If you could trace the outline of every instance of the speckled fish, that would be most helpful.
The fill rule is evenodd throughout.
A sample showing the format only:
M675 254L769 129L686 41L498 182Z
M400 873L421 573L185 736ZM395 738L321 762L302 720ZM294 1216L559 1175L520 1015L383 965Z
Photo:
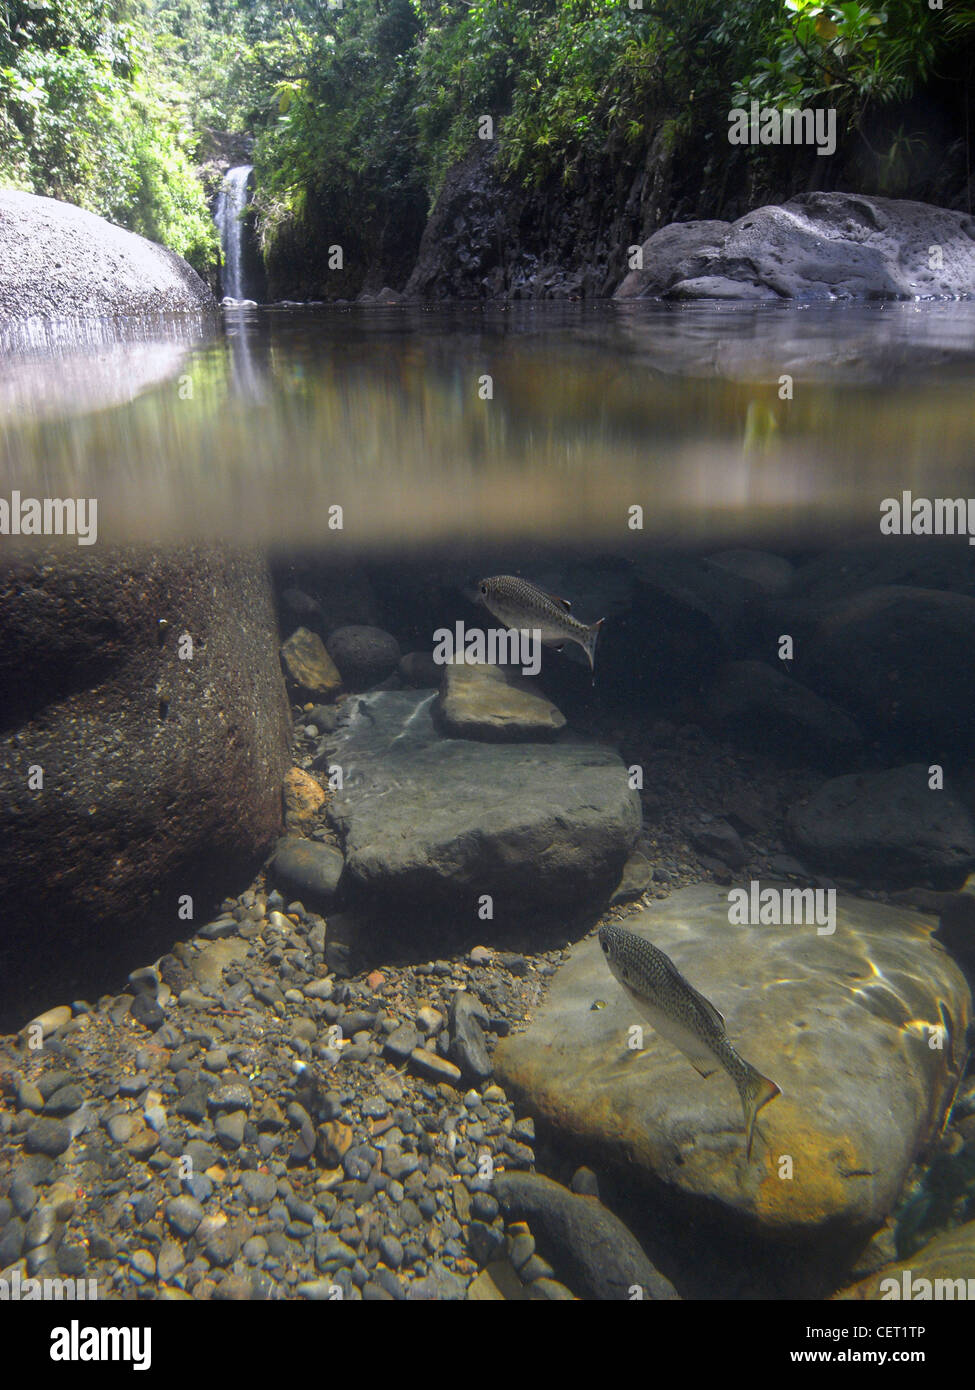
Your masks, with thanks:
M687 981L667 955L639 935L615 925L604 925L599 928L599 941L609 967L638 1010L654 1029L682 1052L704 1078L720 1066L730 1075L738 1090L743 1109L747 1136L746 1156L750 1158L757 1111L781 1093L780 1088L739 1055L727 1037L724 1020L714 1005Z
M583 648L593 671L595 647L603 619L587 626L570 615L570 601L550 595L535 585L517 576L503 575L482 579L477 586L474 598L508 628L538 630L543 644L559 646L572 641Z

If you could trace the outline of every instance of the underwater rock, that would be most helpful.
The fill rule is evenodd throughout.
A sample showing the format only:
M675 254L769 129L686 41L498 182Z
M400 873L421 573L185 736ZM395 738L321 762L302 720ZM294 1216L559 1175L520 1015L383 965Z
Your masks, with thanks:
M278 840L271 866L272 876L292 893L314 905L330 903L336 894L344 866L342 853L333 846L289 835Z
M400 659L397 669L399 676L406 685L417 688L439 688L443 671L443 667L434 661L432 653L428 651L413 651L404 654Z
M634 851L627 860L620 880L610 899L611 904L623 903L641 896L648 886L652 875L652 864L642 852Z
M498 1173L491 1186L506 1217L527 1220L540 1253L554 1265L557 1274L579 1297L600 1300L628 1300L633 1286L642 1286L644 1298L670 1301L678 1297L673 1285L655 1269L628 1228L594 1197L577 1195L550 1179L536 1174Z
M479 1083L491 1075L492 1063L488 1053L483 1029L488 1025L488 1014L479 1000L467 990L458 990L452 995L449 1008L449 1041L447 1054L464 1075Z
M180 936L179 894L205 903L207 893L226 892L237 874L256 863L281 828L280 782L290 762L291 722L275 646L271 590L263 559L214 549L188 548L157 553L110 550L83 559L63 553L8 567L0 579L0 829L6 849L0 879L4 905L0 1006L16 1000L18 1024L59 995L54 982L62 977L76 985L85 960L90 990L124 962L126 971L140 962L140 943L160 927ZM30 768L43 770L43 787L30 785Z
M770 597L783 597L791 590L795 571L791 562L780 556L767 552L742 548L717 553L707 557L705 564L708 569L731 574L755 593Z
M968 1222L936 1237L905 1260L885 1265L865 1278L835 1294L835 1300L923 1299L928 1300L970 1300L975 1297L975 1222Z
M368 689L386 679L396 668L400 659L399 645L392 635L380 628L363 625L349 625L337 629L329 635L327 643L328 653L340 671L344 685L351 690Z
M640 828L640 804L620 759L607 748L569 737L552 744L492 744L442 737L431 719L432 693L385 691L350 701L342 725L329 743L329 758L344 769L344 786L333 794L327 815L342 837L351 887L413 909L446 904L475 921L480 896L487 893L514 915L595 901L613 889Z
M931 790L927 764L912 764L897 768L836 778L825 783L803 804L792 808L787 819L798 850L814 866L864 882L915 882L927 878L940 887L960 887L968 871L975 866L975 823L967 809L946 790Z
M643 244L645 270L630 272L616 293L622 297L781 299L968 297L975 282L975 220L969 215L918 202L838 192L811 192L794 197L782 205L761 206L732 223L695 223L663 228ZM943 263L936 269L930 266L930 247L939 246Z
M286 829L295 832L307 831L314 823L316 814L325 799L325 794L320 784L308 773L297 767L292 767L285 776L283 786L284 817Z
M761 661L731 661L720 668L706 699L706 717L722 735L740 743L766 750L771 749L798 760L833 766L839 758L850 756L862 742L860 732L852 718L836 705L826 700L783 672Z
M657 554L643 558L632 570L630 580L633 598L630 607L613 618L600 635L596 656L596 679L602 687L631 700L673 699L676 693L696 693L720 663L728 660L736 649L749 591L735 575L715 573L696 560L673 554Z
M975 598L967 594L885 584L839 600L823 615L807 643L798 645L799 675L822 694L838 701L856 717L863 731L876 730L876 735L932 763L943 751L975 752L972 710L975 705L975 664L970 657L975 641Z
M281 656L287 676L299 692L315 698L334 694L341 688L342 678L318 634L300 626L281 646Z
M743 1241L766 1245L781 1298L830 1283L796 1258L797 1250L836 1263L881 1224L894 1205L917 1155L936 1134L955 1087L971 1010L970 991L954 961L930 939L934 922L909 913L839 894L834 934L818 934L815 926L742 926L729 924L728 893L699 884L626 918L626 927L648 936L724 1016L729 1039L745 1058L781 1087L782 1093L759 1112L751 1163L747 1161L741 1103L731 1078L720 1068L704 1080L678 1050L644 1024L642 1056L628 1049L629 1028L642 1022L608 970L595 936L574 946L527 1031L500 1041L492 1059L499 1084L550 1128L552 1141L623 1173L629 1191L646 1191L672 1223L670 1269L692 1270L698 1257L732 1281ZM697 1257L686 1245L686 1230L701 1223ZM949 1031L943 1048L929 1044L941 1026Z
M565 718L553 703L546 698L532 681L516 672L494 665L445 666L439 698L434 707L434 716L449 737L498 741L553 738L566 724Z

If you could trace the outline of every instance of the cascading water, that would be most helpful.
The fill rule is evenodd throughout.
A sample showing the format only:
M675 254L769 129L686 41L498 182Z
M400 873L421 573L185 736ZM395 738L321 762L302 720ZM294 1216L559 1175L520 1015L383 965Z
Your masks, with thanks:
M229 169L217 198L214 219L220 235L223 265L222 286L225 297L240 301L245 298L242 259L244 228L239 216L249 203L249 181L253 166L245 165Z

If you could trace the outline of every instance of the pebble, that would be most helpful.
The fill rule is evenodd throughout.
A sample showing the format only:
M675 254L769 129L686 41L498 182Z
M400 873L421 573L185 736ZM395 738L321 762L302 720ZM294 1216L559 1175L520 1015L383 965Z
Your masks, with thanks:
M69 1127L61 1121L52 1118L40 1117L32 1122L25 1135L24 1145L27 1153L40 1153L52 1157L60 1156L70 1145L72 1136Z
M130 1259L131 1267L146 1279L155 1279L157 1267L155 1257L147 1250L143 1249L134 1252Z
M277 1194L277 1180L273 1175L252 1171L246 1171L241 1178L241 1185L247 1200L248 1205L256 1207L261 1213L267 1211Z
M182 1195L167 1202L165 1212L167 1220L172 1230L178 1235L188 1237L194 1234L203 1218L204 1212L201 1203L191 1195Z
M398 1061L405 1061L418 1047L420 1040L419 1034L412 1024L407 1022L401 1024L395 1031L386 1038L384 1049L388 1055Z
M238 1149L243 1141L247 1117L243 1110L219 1113L214 1125L217 1137L224 1148L231 1150Z
M461 1079L461 1070L453 1063L426 1049L415 1047L410 1055L412 1062L421 1073L436 1081L443 1081L456 1086Z

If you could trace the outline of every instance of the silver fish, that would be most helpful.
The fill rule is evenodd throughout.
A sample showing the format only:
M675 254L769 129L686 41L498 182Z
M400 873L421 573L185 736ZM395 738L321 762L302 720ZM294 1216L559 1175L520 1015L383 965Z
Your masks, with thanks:
M610 969L640 1013L660 1034L680 1050L702 1076L707 1077L720 1065L730 1076L738 1089L743 1109L747 1135L746 1157L750 1158L757 1111L781 1093L780 1088L739 1055L727 1037L724 1020L714 1005L688 982L667 955L639 935L616 925L600 926L598 938Z
M477 585L473 598L508 628L539 630L543 644L560 646L571 641L582 647L593 671L596 643L603 620L587 626L570 615L570 601L550 595L535 585L517 576L503 575L482 579Z

